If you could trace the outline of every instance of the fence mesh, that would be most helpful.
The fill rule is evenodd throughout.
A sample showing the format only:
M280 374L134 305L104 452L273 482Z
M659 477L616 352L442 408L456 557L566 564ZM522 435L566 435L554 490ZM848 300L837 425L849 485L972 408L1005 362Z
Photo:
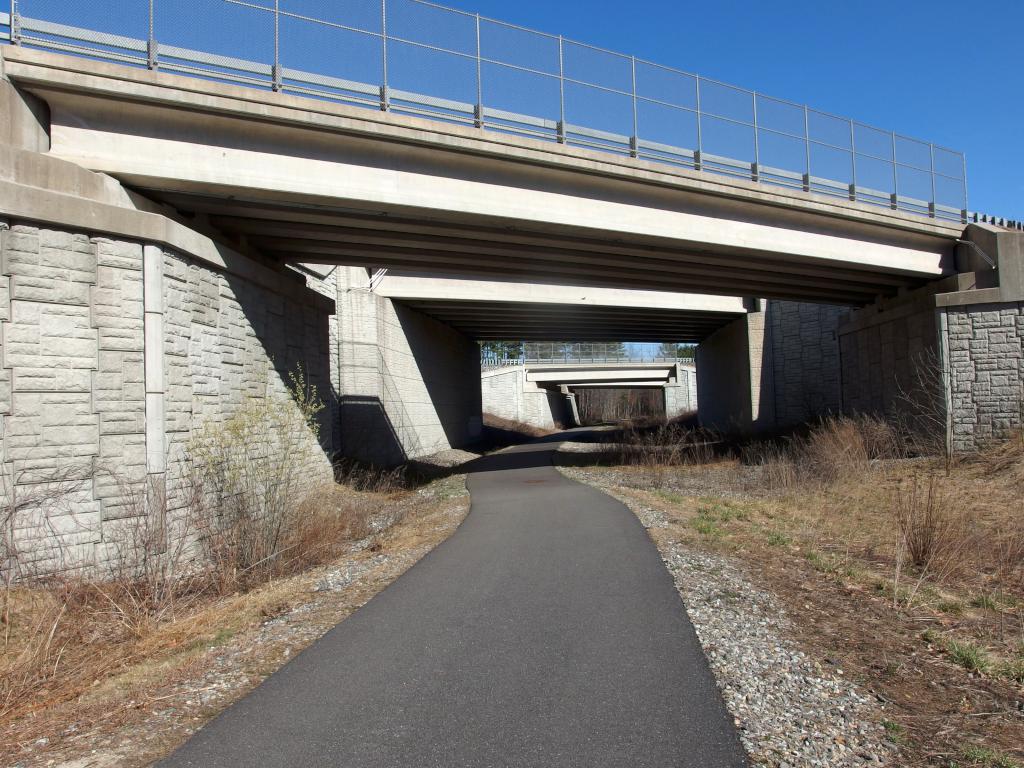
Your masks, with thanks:
M967 218L966 170L962 153L651 62L420 0L16 0L16 23L0 24L0 36L16 43L177 72L430 117L817 192L960 221Z

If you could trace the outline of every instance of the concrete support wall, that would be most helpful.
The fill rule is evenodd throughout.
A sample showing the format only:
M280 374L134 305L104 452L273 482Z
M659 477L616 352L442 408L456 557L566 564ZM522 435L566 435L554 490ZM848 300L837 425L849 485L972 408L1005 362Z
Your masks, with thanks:
M753 312L736 320L714 333L698 346L697 353L699 420L704 427L728 434L746 434L759 432L774 428L774 399L770 367L764 364L766 321L765 312Z
M929 288L906 297L859 310L850 315L839 327L842 380L842 405L845 413L890 414L903 408L909 398L916 398L929 376L937 379L941 375L935 305L935 288Z
M842 410L839 341L837 331L839 324L850 312L850 307L769 300L765 306L767 333L770 344L770 364L773 383L775 425L781 428L797 425Z
M697 372L695 367L677 364L675 381L668 384L664 387L665 408L666 418L671 419L679 416L697 411L698 407Z
M699 414L702 424L724 432L753 433L785 429L843 409L838 327L852 310L839 306L770 300L756 303L756 310L715 333L698 347Z
M118 520L145 512L129 493L148 477L154 485L169 487L171 508L182 459L193 427L208 419L220 419L248 397L287 390L288 374L299 363L327 401L331 396L327 343L328 305L302 301L303 288L276 292L152 246L13 222L2 234L0 292L1 357L0 390L2 488L3 502L29 503L19 516L19 548L50 567L103 560L107 556L105 531ZM320 462L309 471L330 479L329 445L324 444Z
M556 389L548 390L526 380L525 368L521 366L500 368L480 373L483 412L546 429L556 429L573 422L571 408L564 395Z
M479 384L479 347L471 339L434 319L371 292L366 269L340 267L336 270L338 311L336 333L340 445L342 455L374 463L388 465L466 444L479 436L481 428L481 392Z

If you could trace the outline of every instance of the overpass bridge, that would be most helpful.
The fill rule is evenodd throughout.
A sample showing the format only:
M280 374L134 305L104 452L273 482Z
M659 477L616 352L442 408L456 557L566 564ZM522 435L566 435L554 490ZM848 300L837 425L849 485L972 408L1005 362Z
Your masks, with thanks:
M523 357L483 366L481 372L483 412L542 428L582 425L578 397L587 390L627 392L658 389L652 404L656 401L661 414L669 418L697 411L697 371L691 360L652 357L629 353L601 360L591 356L572 358L568 356L560 361L530 359Z
M626 57L634 83L590 82L587 70L612 78L612 65L583 66L587 48L556 37L557 72L531 67L564 97L550 110L501 102L498 72L531 70L485 42L502 24L466 16L482 47L462 52L476 90L465 99L430 92L408 50L454 49L415 37L420 26L379 28L380 75L353 76L290 61L291 51L356 51L355 47L294 46L298 28L367 36L364 26L303 16L298 0L205 3L212 14L255 14L271 35L205 36L218 51L197 47L194 22L160 16L173 0L123 5L123 14L102 13L103 2L78 7L85 18L47 17L43 0L19 0L20 16L6 18L10 45L0 46L0 323L3 460L17 483L32 483L74 460L160 483L170 480L195 424L219 417L250 396L283 390L299 364L324 398L322 473L337 452L387 464L469 442L480 431L480 339L697 341L701 421L724 430L769 431L830 411L888 411L923 359L936 359L949 446L966 451L1018 422L1024 387L1024 235L969 215L961 155L816 112ZM69 540L84 549L102 547L102 523L118 514L117 484L96 481L83 495ZM679 83L691 83L699 105L673 101ZM796 154L770 160L775 140L795 141ZM736 94L751 108L750 121L724 106ZM729 123L751 140L721 145ZM414 0L386 0L386 8L427 8ZM780 128L779 113L802 117L795 130ZM662 136L692 119L695 132ZM678 84L659 92L654 71ZM597 109L603 93L622 108ZM624 128L600 123L611 114ZM662 108L676 119L652 118Z

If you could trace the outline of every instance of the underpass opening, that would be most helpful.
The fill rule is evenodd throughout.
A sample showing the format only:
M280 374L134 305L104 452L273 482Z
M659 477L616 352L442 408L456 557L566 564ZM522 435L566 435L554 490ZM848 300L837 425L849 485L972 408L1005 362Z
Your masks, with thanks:
M577 405L581 426L593 426L628 421L651 420L664 420L666 416L666 403L663 389L650 387L580 387L573 390Z

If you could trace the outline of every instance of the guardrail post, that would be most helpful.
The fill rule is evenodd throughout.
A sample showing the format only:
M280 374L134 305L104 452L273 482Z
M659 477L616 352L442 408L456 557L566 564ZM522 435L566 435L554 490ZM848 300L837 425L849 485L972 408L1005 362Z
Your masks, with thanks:
M20 45L21 39L21 31L20 18L17 0L11 0L10 6L9 27L10 43L13 45Z
M752 165L752 180L756 182L759 176L759 133L757 103L757 93L753 91L752 97L753 134L754 142L754 161Z
M967 174L966 154L961 152L962 168L962 174L963 206L962 210L964 214L964 223L966 223L966 214L969 209L968 195Z
M158 65L158 46L155 37L155 0L149 0L149 13L147 43L147 66L149 70L157 69Z
M896 143L896 136L894 132L891 132L891 149L893 169L893 192L891 196L891 207L894 211L898 209L899 199L898 165Z
M929 215L934 218L936 214L935 208L937 203L935 169L934 144L929 142L930 162L931 192L931 202L929 208Z
M481 38L481 18L479 13L475 13L475 20L476 50L476 103L474 111L474 126L481 129L484 125L483 92L482 85L482 61Z
M276 92L281 90L282 84L282 77L280 59L280 0L275 0L274 7L274 61L272 67L272 90Z
M566 140L565 90L564 67L564 42L563 37L559 34L558 41L559 79L559 119L557 127L557 141L564 144Z
M638 155L638 111L637 92L636 69L636 57L631 55L632 104L632 135L630 141L630 155L635 159Z
M380 107L381 111L388 111L389 107L388 78L388 67L387 44L388 39L387 28L386 0L381 0L381 11L382 25L381 29L382 51L382 82L380 90Z
M697 148L694 154L694 169L698 171L702 169L703 138L702 131L701 89L700 88L700 75L695 75L695 97L696 119Z
M804 111L805 147L805 173L803 179L803 190L809 192L811 185L811 143L809 131L809 109L805 104Z
M856 157L855 126L853 121L849 119L850 133L851 163L851 181L849 189L849 199L854 202L857 198L856 186L857 182Z

